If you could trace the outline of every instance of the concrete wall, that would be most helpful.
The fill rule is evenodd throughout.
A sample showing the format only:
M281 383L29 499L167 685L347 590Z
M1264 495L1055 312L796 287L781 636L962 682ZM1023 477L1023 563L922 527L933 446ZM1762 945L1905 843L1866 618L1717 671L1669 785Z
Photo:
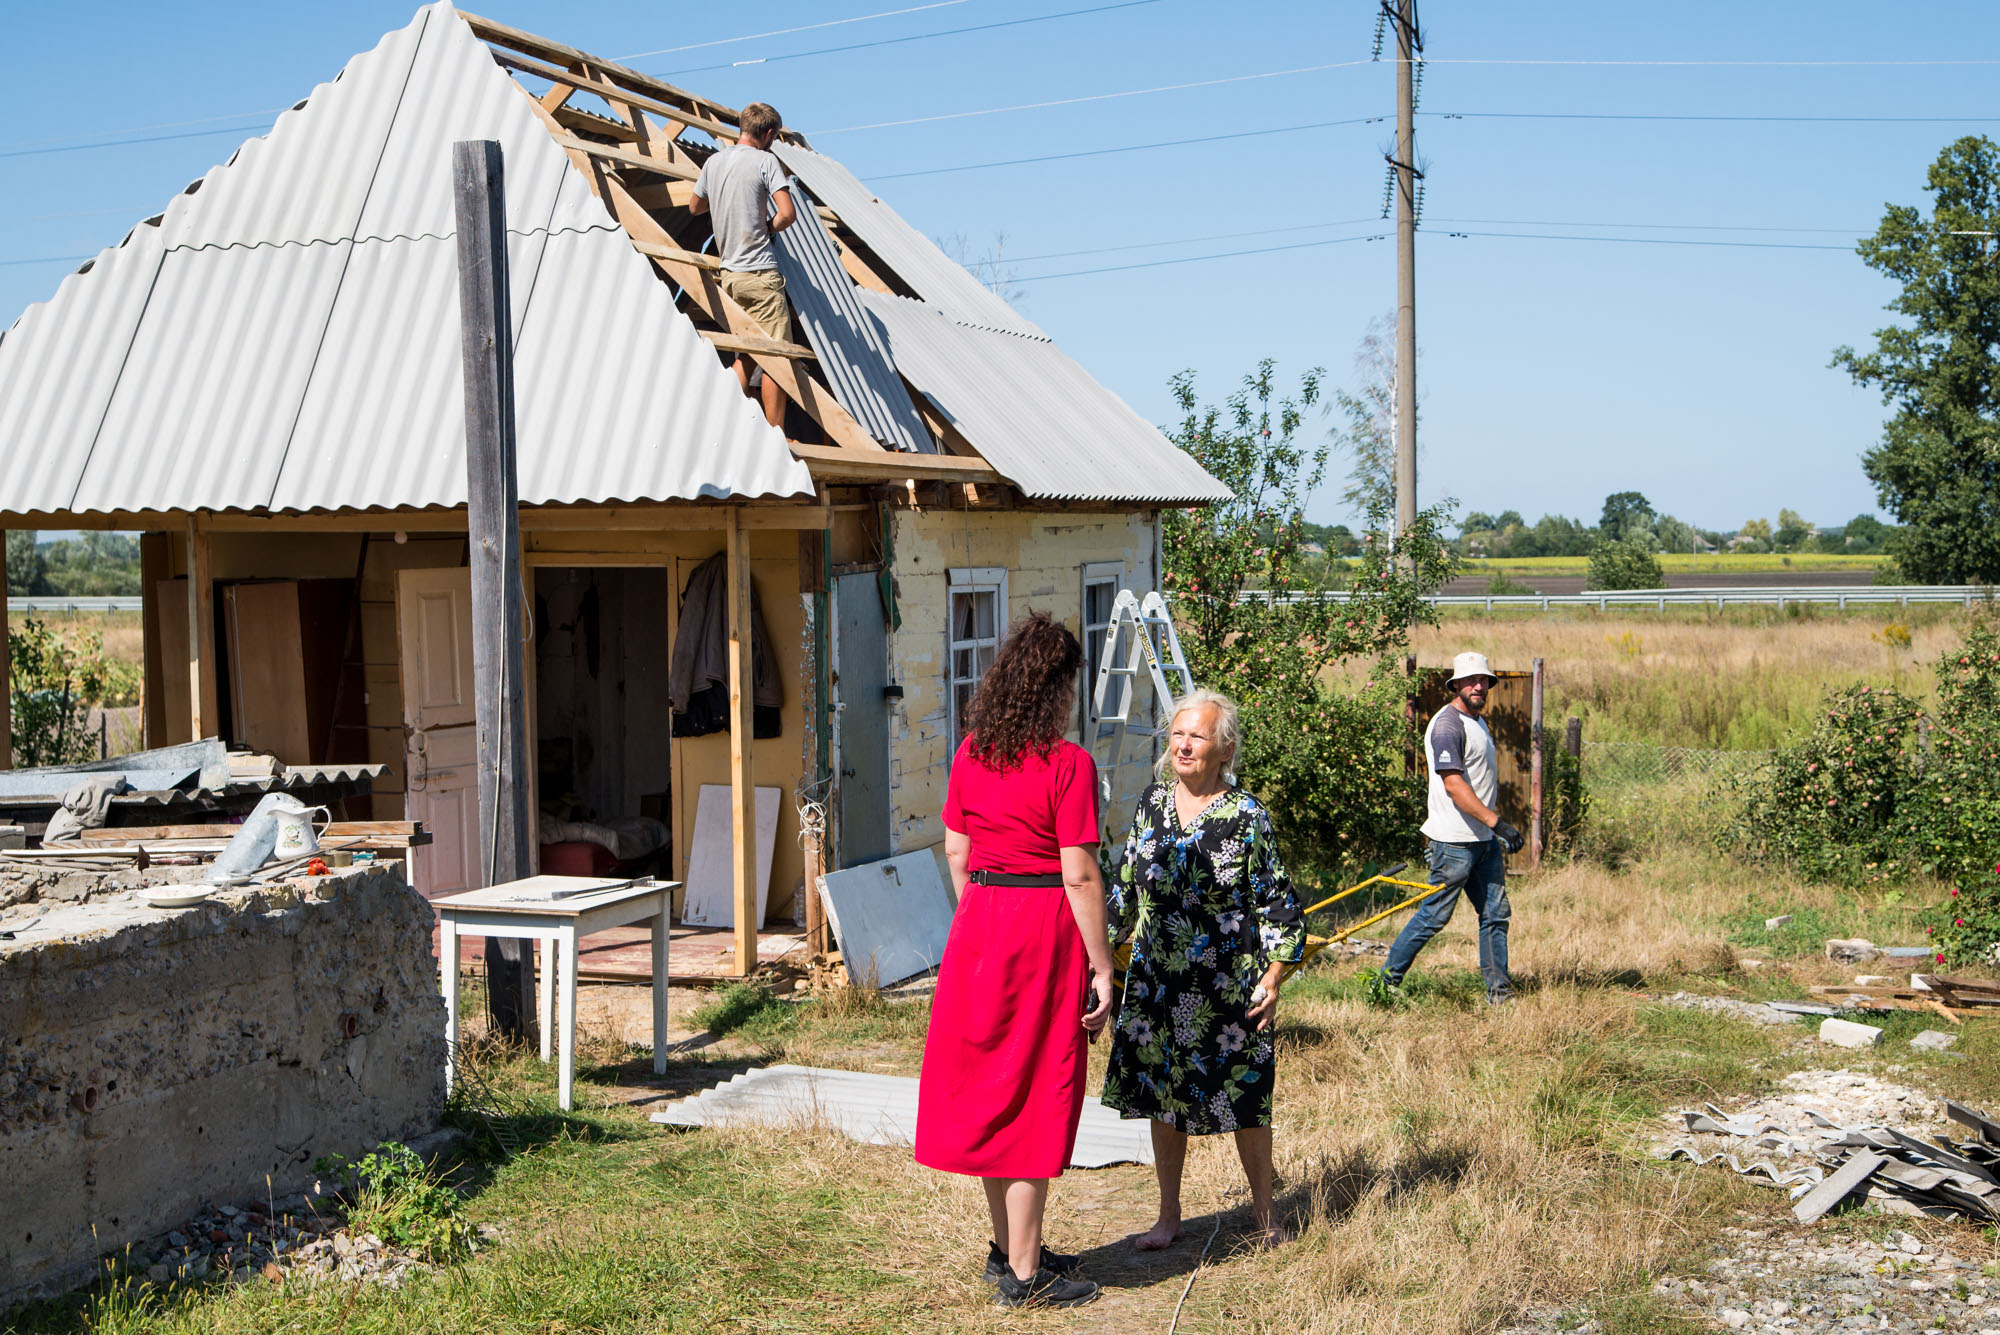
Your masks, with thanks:
M951 756L947 654L948 571L957 567L1001 567L1009 570L1009 623L1033 611L1047 612L1079 634L1084 565L1113 561L1124 566L1123 586L1141 592L1156 587L1153 551L1156 520L1150 513L1060 513L898 510L892 513L896 590L902 625L892 636L892 672L906 692L891 714L892 839L897 853L941 847L944 833L941 817ZM1114 827L1127 818L1148 777L1145 744L1134 739L1127 749L1128 761L1113 779Z
M124 875L78 903L56 904L35 929L0 945L0 1182L6 1183L0 1221L0 1297L37 1282L65 1283L83 1277L94 1257L174 1225L204 1204L295 1192L311 1180L314 1158L417 1136L436 1127L444 1096L444 1014L430 942L433 915L395 865L224 893L193 909L147 908ZM180 869L154 869L155 883Z

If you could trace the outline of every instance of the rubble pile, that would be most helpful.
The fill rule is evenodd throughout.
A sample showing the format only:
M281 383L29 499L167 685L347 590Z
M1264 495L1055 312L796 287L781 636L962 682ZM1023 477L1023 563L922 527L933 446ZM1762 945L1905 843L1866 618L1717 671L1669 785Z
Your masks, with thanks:
M1884 1208L1905 1213L2000 1223L2000 1123L1965 1105L1944 1100L1945 1123L1924 1111L1930 1101L1918 1092L1847 1072L1798 1072L1785 1079L1792 1092L1732 1114L1712 1105L1678 1114L1684 1130L1654 1149L1659 1157L1705 1164L1718 1161L1744 1177L1788 1190L1800 1221L1810 1223L1850 1198L1863 1196Z

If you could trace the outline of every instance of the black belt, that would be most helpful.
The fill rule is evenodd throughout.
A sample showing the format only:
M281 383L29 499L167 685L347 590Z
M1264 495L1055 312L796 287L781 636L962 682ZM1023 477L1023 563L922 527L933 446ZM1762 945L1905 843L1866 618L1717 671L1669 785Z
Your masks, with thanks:
M992 887L1012 887L1061 888L1065 883L1061 873L1017 874L980 870L976 870L969 873L969 879L972 883Z

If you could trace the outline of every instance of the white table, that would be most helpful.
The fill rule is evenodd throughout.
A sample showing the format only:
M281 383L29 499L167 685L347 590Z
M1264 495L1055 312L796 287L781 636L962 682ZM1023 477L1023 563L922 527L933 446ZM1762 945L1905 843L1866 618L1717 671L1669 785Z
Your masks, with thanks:
M540 1056L546 1062L551 1056L552 1030L559 1026L559 1103L564 1111L572 1108L579 939L594 932L651 920L655 1074L666 1073L669 915L676 882L555 876L539 876L433 900L440 917L440 972L447 1013L447 1039L455 1055L459 1024L458 981L462 936L514 938L541 942L543 949L539 976ZM447 1065L447 1090L455 1074L455 1056Z

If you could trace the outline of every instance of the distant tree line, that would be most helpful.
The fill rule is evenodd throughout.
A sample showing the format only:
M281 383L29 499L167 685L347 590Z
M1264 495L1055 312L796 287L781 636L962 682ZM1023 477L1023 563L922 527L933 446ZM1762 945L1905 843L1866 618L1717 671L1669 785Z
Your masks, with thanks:
M13 596L132 596L141 592L139 541L134 534L88 531L77 537L38 542L38 533L26 530L7 531L7 593Z
M1603 543L1624 543L1648 553L1713 552L1879 554L1896 530L1866 513L1840 526L1819 527L1789 508L1781 509L1775 526L1768 518L1751 518L1735 531L1702 529L1670 514L1658 513L1640 492L1628 491L1607 496L1597 525L1556 514L1545 514L1531 526L1517 510L1505 510L1496 515L1477 510L1468 513L1461 524L1456 550L1468 557L1514 557L1589 556Z

